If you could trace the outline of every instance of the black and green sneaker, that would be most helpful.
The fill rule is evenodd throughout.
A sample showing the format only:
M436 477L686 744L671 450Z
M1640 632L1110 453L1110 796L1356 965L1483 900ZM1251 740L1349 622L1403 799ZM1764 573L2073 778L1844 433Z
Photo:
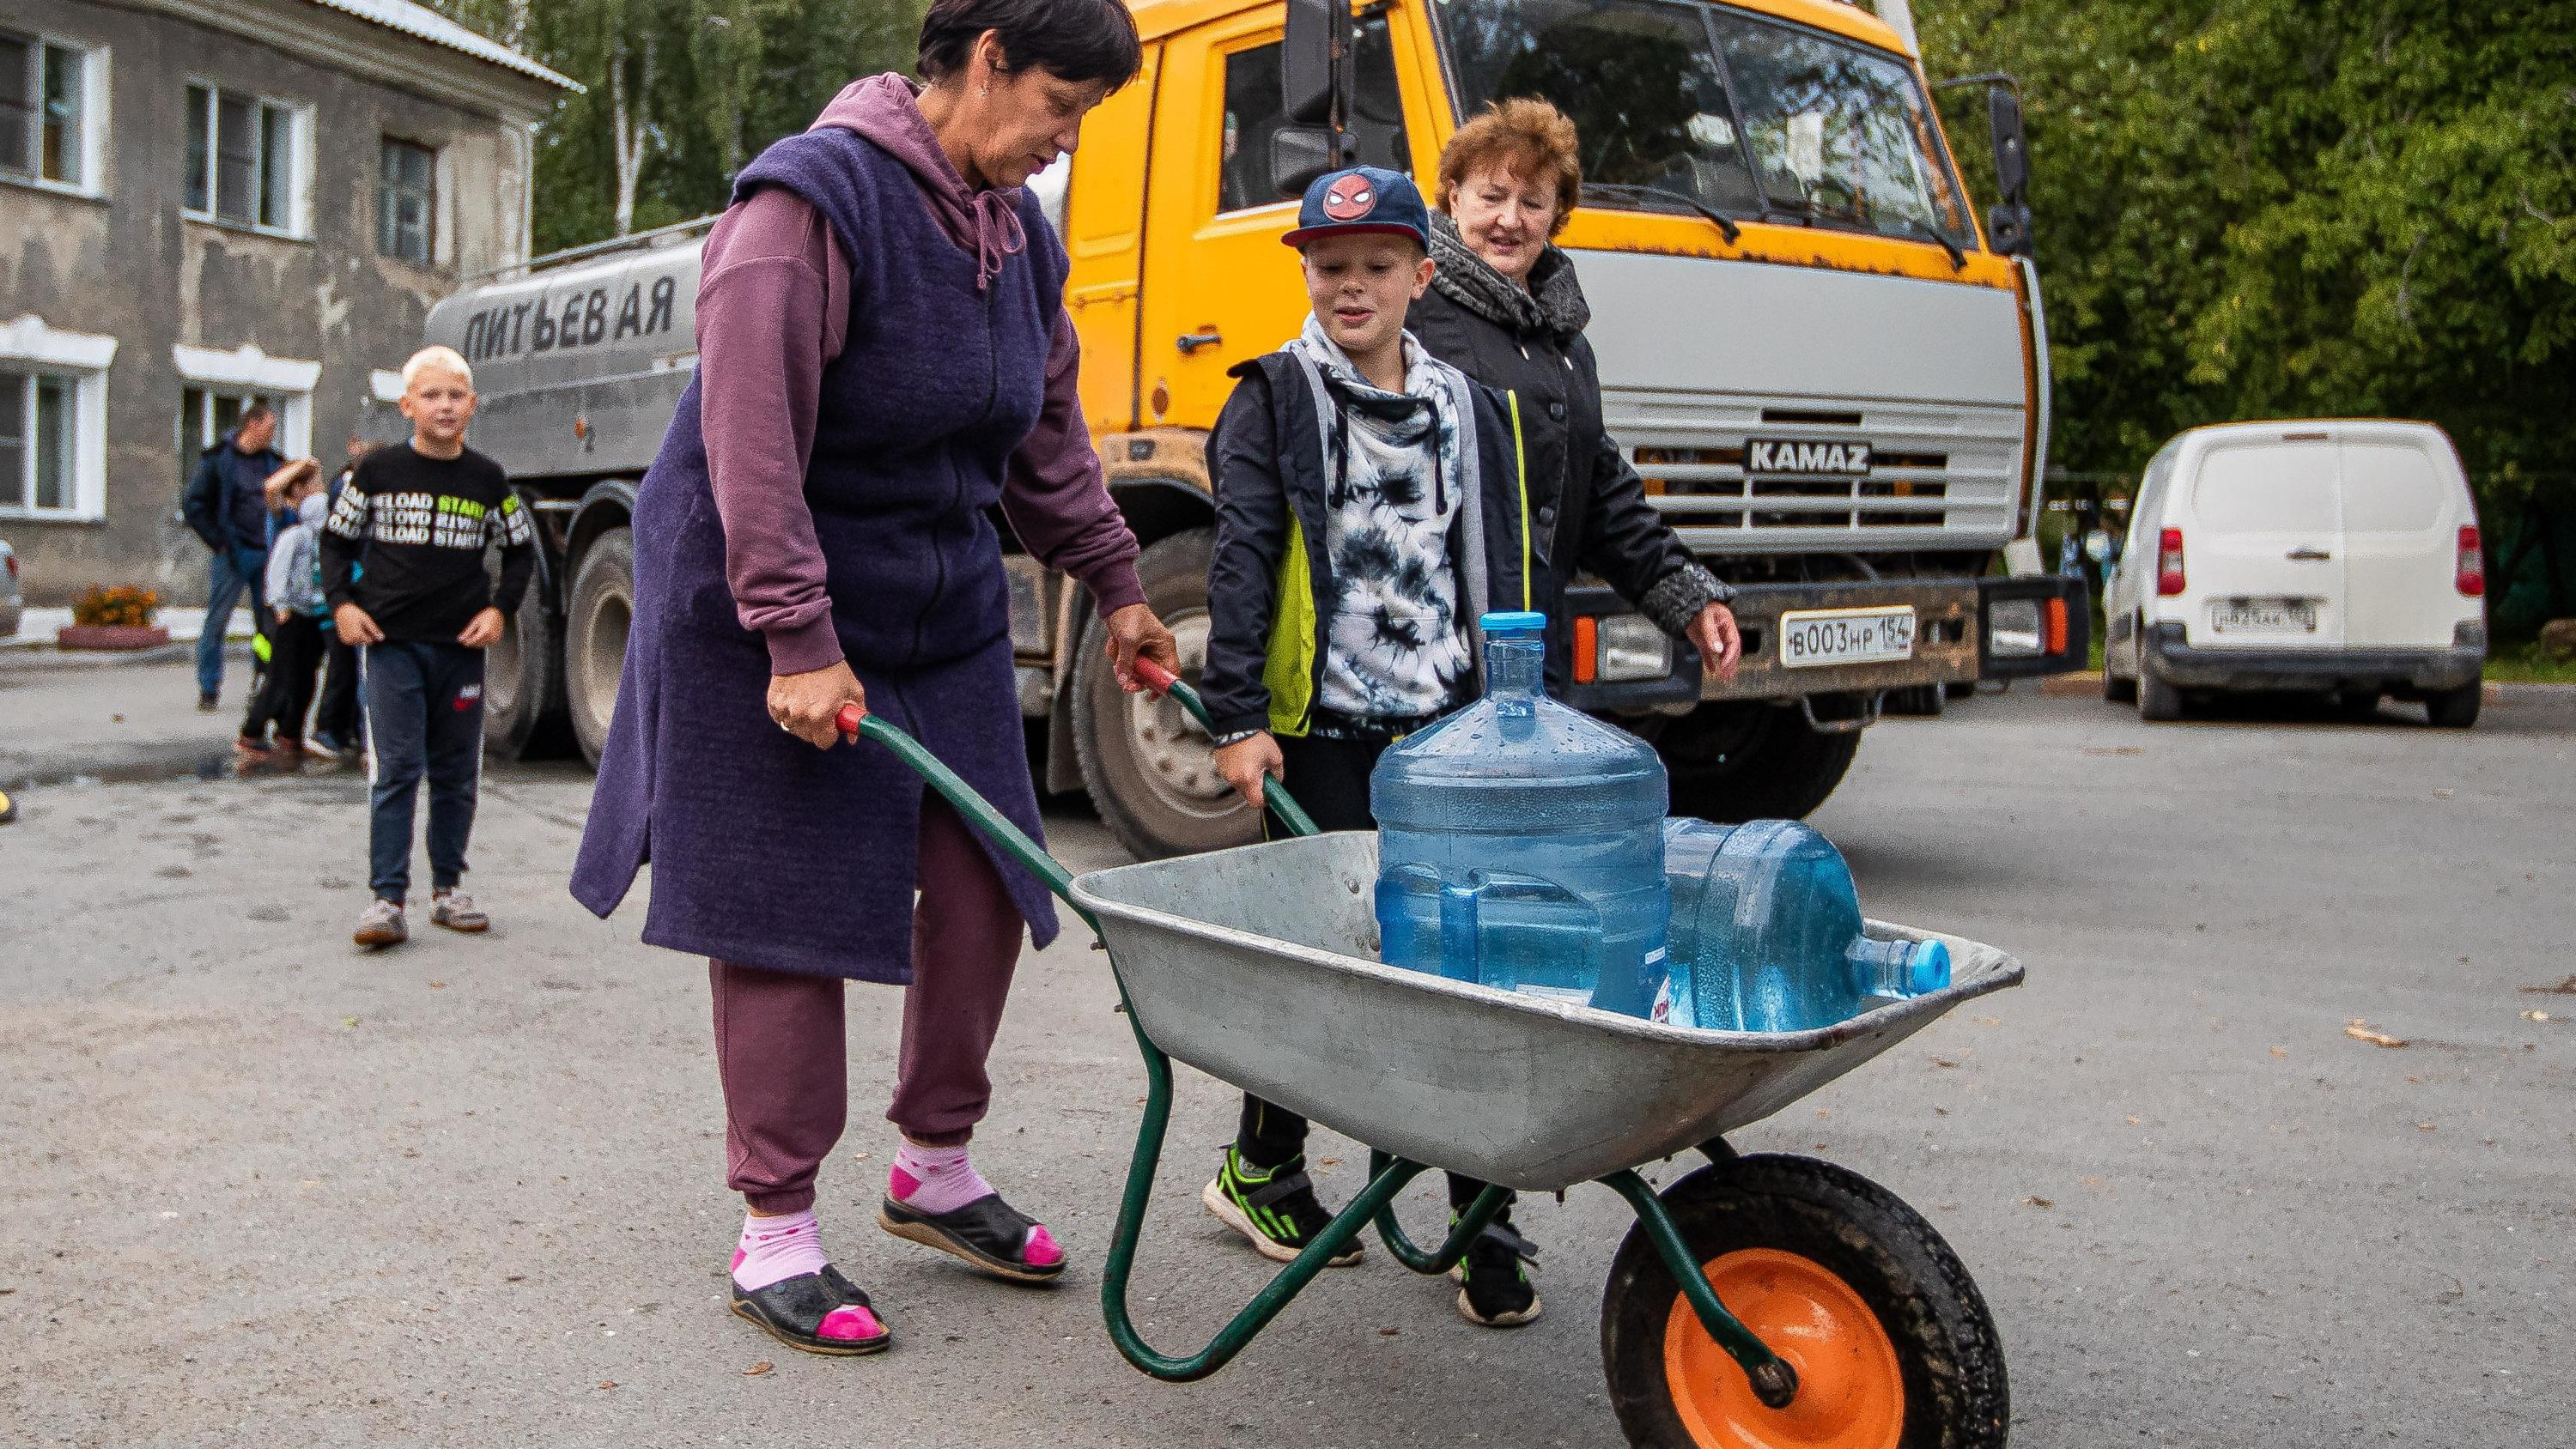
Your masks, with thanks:
M1471 1243L1463 1260L1449 1276L1461 1285L1455 1304L1460 1314L1473 1324L1493 1328L1511 1328L1531 1323L1541 1315L1541 1305L1524 1265L1537 1257L1537 1247L1518 1234L1504 1215L1497 1218ZM1451 1221L1453 1229L1459 1215L1453 1210Z
M1329 1225L1333 1216L1317 1201L1301 1155L1270 1169L1257 1169L1244 1161L1237 1147L1228 1145L1219 1174L1201 1191L1202 1202L1211 1214L1240 1233L1265 1257L1282 1262L1291 1261ZM1344 1251L1328 1260L1328 1266L1349 1266L1361 1260L1363 1248L1355 1238Z

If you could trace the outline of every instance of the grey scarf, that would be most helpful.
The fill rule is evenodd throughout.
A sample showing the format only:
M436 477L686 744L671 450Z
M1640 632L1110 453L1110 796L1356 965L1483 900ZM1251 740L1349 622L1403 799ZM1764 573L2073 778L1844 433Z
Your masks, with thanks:
M1453 220L1443 212L1431 212L1431 253L1437 268L1432 286L1457 304L1499 326L1517 332L1547 332L1561 342L1583 332L1592 316L1569 257L1560 249L1549 244L1531 270L1528 290L1513 282L1467 247Z

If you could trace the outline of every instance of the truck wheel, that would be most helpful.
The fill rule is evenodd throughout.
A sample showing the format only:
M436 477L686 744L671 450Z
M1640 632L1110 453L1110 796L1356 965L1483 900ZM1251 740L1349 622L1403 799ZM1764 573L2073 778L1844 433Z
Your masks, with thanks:
M1797 1371L1798 1395L1780 1411L1761 1406L1740 1367L1710 1338L1641 1227L1631 1229L1614 1259L1601 1313L1602 1355L1614 1409L1631 1444L1652 1449L2000 1449L2009 1428L2009 1392L2002 1349L1989 1312L1964 1265L1929 1223L1886 1189L1833 1164L1796 1156L1763 1154L1701 1169L1666 1189L1661 1200L1726 1308Z
M564 660L567 704L574 733L583 755L595 769L604 751L613 714L633 611L633 547L631 529L620 527L600 534L578 561L567 615Z
M555 626L545 607L539 580L533 580L500 639L486 653L484 707L486 753L510 762L547 753L549 744L559 747L563 701L563 663Z
M1756 702L1709 702L1661 729L1652 740L1670 772L1671 801L1675 812L1721 823L1804 817L1831 794L1852 764L1861 732L1823 733L1810 729L1797 711Z
M2474 680L2468 684L2455 689L2430 694L2425 697L2428 722L2437 727L2466 729L2474 726L2480 714L2483 698L2483 680Z
M1944 713L1948 696L1944 685L1935 683L1890 690L1884 696L1881 712L1885 714L1914 717L1938 717Z
M2181 690L2155 674L2153 668L2142 659L2136 685L2135 698L2140 719L2150 722L2170 722L2180 720L2185 712Z
M1073 672L1072 728L1081 777L1103 820L1126 848L1140 859L1154 859L1251 843L1259 836L1255 816L1215 771L1213 744L1205 731L1175 700L1122 691L1106 656L1107 624L1095 616L1085 631ZM1136 568L1149 605L1176 637L1183 679L1195 685L1203 665L1208 631L1206 581L1213 548L1213 530L1200 529L1169 536L1143 551Z

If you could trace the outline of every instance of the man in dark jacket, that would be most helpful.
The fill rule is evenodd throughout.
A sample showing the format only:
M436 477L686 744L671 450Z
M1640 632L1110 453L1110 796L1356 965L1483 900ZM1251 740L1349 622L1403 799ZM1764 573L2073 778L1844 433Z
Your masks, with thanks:
M202 453L183 491L182 512L186 524L211 550L207 610L196 653L200 712L215 711L222 678L224 640L234 608L246 590L250 595L253 619L264 618L264 574L269 536L269 510L263 489L267 478L285 466L285 460L272 446L277 423L273 408L256 401L243 410L237 427Z

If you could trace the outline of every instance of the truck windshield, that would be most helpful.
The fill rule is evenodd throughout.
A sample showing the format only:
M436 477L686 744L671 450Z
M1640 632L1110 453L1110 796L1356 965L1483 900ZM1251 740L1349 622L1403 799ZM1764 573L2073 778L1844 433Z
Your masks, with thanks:
M1438 7L1461 117L1475 115L1490 101L1529 95L1549 100L1577 123L1585 181L1682 193L1732 216L1832 227L1923 241L1937 235L1966 250L1979 245L1917 78L1902 57L1810 29L1718 5L1670 0L1444 0ZM1651 190L1587 197L1587 204L1656 208Z

